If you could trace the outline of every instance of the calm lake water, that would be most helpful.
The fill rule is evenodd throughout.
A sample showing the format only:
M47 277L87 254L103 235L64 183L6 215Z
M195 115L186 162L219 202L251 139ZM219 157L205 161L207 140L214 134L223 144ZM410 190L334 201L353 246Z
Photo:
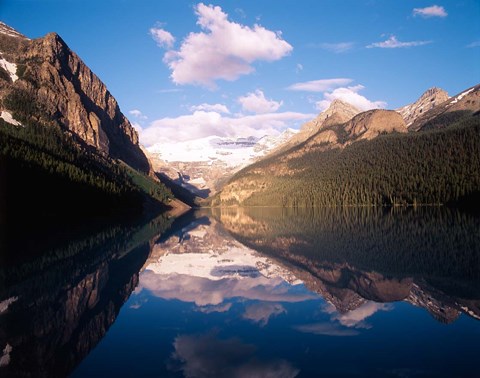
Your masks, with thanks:
M147 223L128 227L114 227L55 248L42 256L1 267L0 275L0 376L71 377L119 376L192 377L310 377L333 376L402 377L479 377L478 358L480 350L480 218L445 208L391 209L362 208L297 210L257 208L253 209L226 209L193 213L174 221L161 217Z

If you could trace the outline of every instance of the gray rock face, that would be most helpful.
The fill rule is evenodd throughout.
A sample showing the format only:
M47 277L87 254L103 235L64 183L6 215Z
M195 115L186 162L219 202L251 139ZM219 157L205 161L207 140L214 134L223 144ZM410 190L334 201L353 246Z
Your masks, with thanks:
M105 85L66 44L57 34L51 33L42 38L30 40L3 24L0 27L0 57L10 64L10 68L16 69L17 80L8 80L5 69L0 76L0 110L9 111L26 123L33 122L40 122L44 124L57 124L75 135L91 146L115 159L119 159L136 169L145 172L151 171L148 160L140 148L137 133L120 109L118 104Z
M396 110L401 115L405 122L408 128L415 122L415 120L426 112L443 103L449 99L449 96L447 92L441 89L436 87L432 87L423 93L421 97L417 101L412 104L407 105Z

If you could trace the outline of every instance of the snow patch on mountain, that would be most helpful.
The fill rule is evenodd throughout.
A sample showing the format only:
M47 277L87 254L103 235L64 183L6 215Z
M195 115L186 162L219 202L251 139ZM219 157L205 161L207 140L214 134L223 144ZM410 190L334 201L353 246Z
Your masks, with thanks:
M0 34L3 34L12 37L23 38L29 40L29 39L25 37L25 36L18 32L14 29L4 23L0 21Z
M1 118L6 122L15 126L22 126L22 125L19 121L15 120L10 112L6 111L2 111L0 115L0 119Z
M11 79L14 83L19 78L16 73L17 73L17 65L14 63L8 62L4 57L0 58L0 67L4 69L8 72ZM0 53L1 55L1 51Z
M475 90L475 87L463 92L459 95L454 98L449 104L449 106L454 104L461 100L464 97L470 93Z

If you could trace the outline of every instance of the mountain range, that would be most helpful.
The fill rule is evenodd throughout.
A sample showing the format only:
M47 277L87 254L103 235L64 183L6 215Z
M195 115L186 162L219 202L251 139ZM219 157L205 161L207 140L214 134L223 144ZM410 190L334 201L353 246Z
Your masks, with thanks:
M307 123L298 134L288 142L262 159L236 173L210 201L215 206L245 205L256 206L319 206L425 204L441 204L466 201L478 196L480 185L480 161L477 154L480 149L480 84L445 100L447 96L445 92L435 88L428 90L415 103L394 111L377 109L351 115L356 111L350 106L337 102L333 105L337 110L328 109L329 117L320 115L315 122Z
M428 89L417 101L396 110L375 109L362 112L350 104L337 99L314 119L306 123L299 131L288 129L278 136L235 138L212 136L196 140L154 145L145 150L140 146L137 132L121 111L117 102L102 82L56 33L51 33L42 38L32 40L0 22L0 131L2 191L2 221L30 211L55 219L75 213L78 218L98 214L124 214L177 204L173 195L192 206L268 205L285 206L435 204L469 201L480 194L479 134L480 86L472 87L452 97L439 88ZM34 195L29 187L35 181Z

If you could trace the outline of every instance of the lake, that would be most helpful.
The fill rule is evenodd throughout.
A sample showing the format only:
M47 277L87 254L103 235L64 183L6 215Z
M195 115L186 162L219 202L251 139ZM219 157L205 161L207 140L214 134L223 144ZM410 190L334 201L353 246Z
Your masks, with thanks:
M414 208L356 208L294 209L270 208L220 209L193 212L175 220L161 216L143 223L111 227L92 234L77 236L67 243L51 245L45 253L3 264L0 271L0 376L71 377L117 376L196 377L314 377L325 376L412 377L478 377L478 355L480 348L480 217L444 207Z

